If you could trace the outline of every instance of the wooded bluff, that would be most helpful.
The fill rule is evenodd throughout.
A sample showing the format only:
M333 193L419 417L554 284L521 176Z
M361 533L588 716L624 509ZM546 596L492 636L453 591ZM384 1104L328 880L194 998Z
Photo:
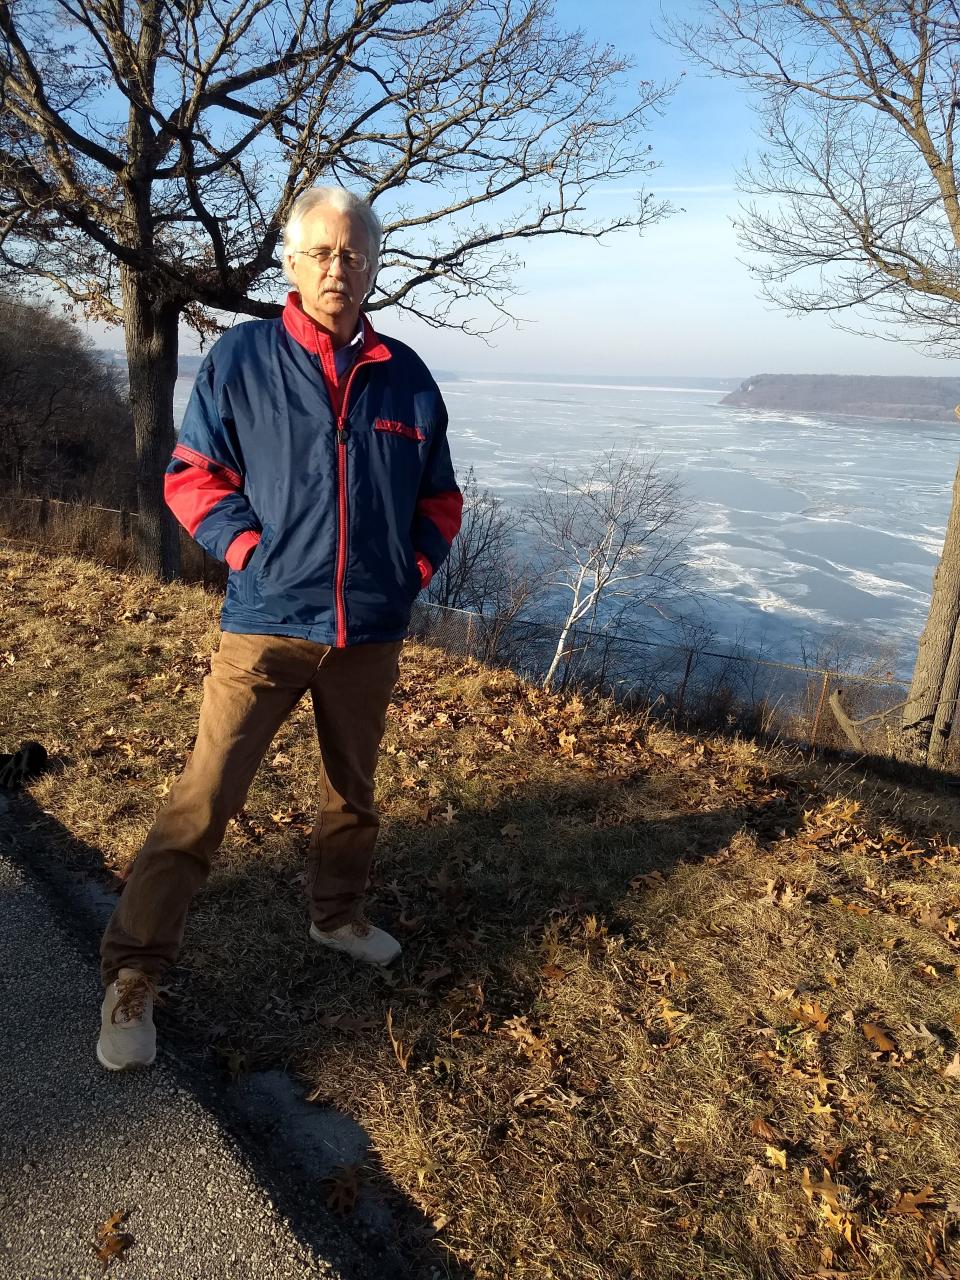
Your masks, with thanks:
M955 406L960 405L960 378L909 377L882 376L761 374L747 379L734 391L721 400L721 404L764 410L845 414L878 418L925 421L955 421Z

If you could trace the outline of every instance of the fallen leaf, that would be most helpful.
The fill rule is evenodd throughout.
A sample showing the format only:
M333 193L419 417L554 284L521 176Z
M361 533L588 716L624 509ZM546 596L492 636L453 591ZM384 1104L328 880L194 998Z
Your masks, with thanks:
M922 1220L924 1210L930 1211L942 1207L934 1201L934 1193L932 1185L929 1184L917 1193L909 1193L901 1192L896 1203L888 1210L888 1214L908 1216Z
M871 1023L864 1023L862 1028L865 1036L881 1053L896 1051L896 1045L890 1037L879 1025Z
M944 1078L953 1079L960 1079L960 1052L956 1053L951 1061L942 1073Z
M786 1171L787 1167L787 1154L785 1150L769 1145L765 1149L765 1153L770 1163Z
M817 1000L793 1006L790 1013L798 1022L822 1033L829 1031L829 1024L827 1016Z
M638 888L642 886L650 888L659 887L665 883L665 878L659 870L655 870L651 872L639 874L633 877L630 882L630 888Z
M120 1256L135 1243L133 1236L126 1232L118 1229L128 1216L129 1211L113 1213L107 1220L96 1228L95 1239L92 1248L106 1270L112 1261Z
M327 1205L331 1210L340 1215L348 1214L355 1208L361 1185L361 1164L339 1165L330 1176L322 1181Z
M837 1196L837 1185L831 1178L829 1172L825 1171L823 1180L817 1182L811 1181L808 1169L804 1168L801 1175L801 1186L808 1199L812 1204L814 1196L818 1196L828 1204L833 1210L838 1211L839 1207Z
M421 980L425 985L430 985L450 975L453 971L450 965L441 963L438 967L425 971Z
M527 1018L517 1016L506 1021L503 1025L502 1032L509 1037L518 1041L529 1056L533 1056L545 1053L549 1046L548 1038L537 1035L529 1025Z
M775 1143L784 1141L784 1135L775 1127L762 1117L758 1116L751 1122L750 1131L753 1135L761 1138L766 1142Z

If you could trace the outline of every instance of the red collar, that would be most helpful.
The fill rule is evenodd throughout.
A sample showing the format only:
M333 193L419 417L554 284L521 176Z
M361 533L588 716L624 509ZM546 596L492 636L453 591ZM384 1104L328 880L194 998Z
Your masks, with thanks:
M333 347L329 334L303 311L299 291L292 290L288 294L282 317L285 329L292 338L312 353L318 356L324 369L333 368ZM368 317L361 312L363 331L363 343L358 361L374 360L379 361L391 359L391 352L376 333Z

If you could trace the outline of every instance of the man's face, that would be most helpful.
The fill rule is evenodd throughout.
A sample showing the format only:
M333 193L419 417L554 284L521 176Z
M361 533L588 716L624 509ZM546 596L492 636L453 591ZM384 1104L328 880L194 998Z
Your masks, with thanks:
M299 251L286 254L289 272L300 294L303 311L344 342L350 339L356 330L360 309L369 285L371 249L364 224L354 215L323 205L313 210L302 222ZM318 263L311 255L311 250L332 250L338 254L354 252L363 255L369 260L362 270L349 270L341 256L335 256L326 263Z

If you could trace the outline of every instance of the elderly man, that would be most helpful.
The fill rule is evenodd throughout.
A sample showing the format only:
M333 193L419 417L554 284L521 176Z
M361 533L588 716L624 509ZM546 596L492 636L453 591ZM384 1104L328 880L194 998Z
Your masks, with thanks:
M460 524L462 502L447 449L445 404L431 375L412 349L377 334L360 309L376 274L381 228L370 206L342 188L314 188L298 198L284 231L284 267L293 288L280 319L242 323L215 343L199 372L165 479L166 502L200 546L230 566L219 644L206 679L195 745L129 874L101 946L104 997L97 1057L108 1070L150 1064L157 1052L152 1012L156 980L179 953L189 903L206 878L230 818L241 809L253 777L273 737L308 689L311 695L321 754L317 819L309 842L304 880L314 942L376 965L388 965L401 951L396 939L365 921L361 909L378 828L372 780L413 600L445 558Z

